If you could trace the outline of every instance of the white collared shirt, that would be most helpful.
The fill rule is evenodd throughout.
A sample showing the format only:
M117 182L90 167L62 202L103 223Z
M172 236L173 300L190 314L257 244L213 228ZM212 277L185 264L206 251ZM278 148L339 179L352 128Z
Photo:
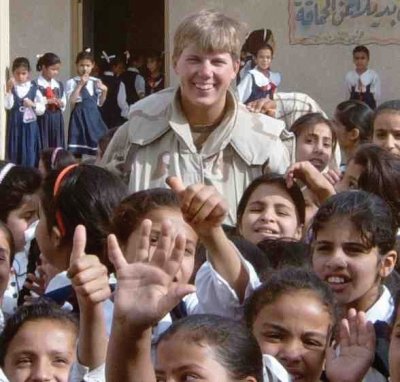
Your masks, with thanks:
M37 77L37 82L38 86L40 86L44 88L48 88L49 87L52 89L60 89L60 86L58 81L54 79L52 79L49 81L45 79L42 75L39 75L38 79ZM60 109L63 111L65 111L66 105L66 93L64 90L63 93L60 99L62 101L63 105L64 106ZM45 100L47 104L47 100L45 98Z
M44 114L45 110L45 103L46 105L45 99L38 88L33 102L35 103L35 113L39 116ZM28 81L21 84L15 84L14 87L16 93L18 97L24 99L29 92L33 81ZM11 92L6 93L4 101L5 109L10 110L14 107L14 96L12 90Z
M95 77L89 77L89 79L86 85L86 88L90 96L93 96L96 92L98 96L97 101L98 106L100 106L100 98L101 92L97 87L97 83L99 79ZM66 89L65 91L67 99L69 100L71 95L77 86L81 79L81 77L77 76L73 78L68 80L66 84ZM82 100L81 96L78 96L75 102L77 103L82 101Z
M363 74L359 74L354 70L348 72L345 77L346 91L347 91L346 95L347 99L350 96L353 86L357 92L365 92L365 88L369 85L371 85L370 89L371 93L373 93L375 100L377 104L381 98L381 84L379 76L375 71L371 69L367 69ZM363 89L359 89L359 82L361 82Z

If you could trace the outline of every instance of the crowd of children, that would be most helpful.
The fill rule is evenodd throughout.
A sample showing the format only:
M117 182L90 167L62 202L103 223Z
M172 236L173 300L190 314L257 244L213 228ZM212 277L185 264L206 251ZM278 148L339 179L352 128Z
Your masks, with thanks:
M80 52L76 60L77 75L64 85L56 79L62 62L54 53L47 53L38 59L39 79L30 81L30 64L24 57L13 61L13 78L7 83L8 133L8 159L0 164L0 382L42 381L175 382L203 381L242 382L361 382L400 381L400 277L397 265L400 219L400 100L380 102L375 72L367 70L369 51L359 46L353 52L356 71L348 76L349 96L340 101L330 120L316 102L302 93L283 93L277 90L282 76L269 70L275 47L270 30L250 35L246 46L256 61L239 74L243 24L217 11L205 10L183 19L174 36L173 64L180 81L179 88L163 90L162 61L156 54L148 57L149 82L140 73L140 55L127 55L128 70L122 70L126 61L102 52L101 78L90 76L95 65L90 52ZM67 146L64 140L63 112L69 102L72 107ZM94 165L81 158L82 154L97 155ZM239 78L237 93L230 84Z

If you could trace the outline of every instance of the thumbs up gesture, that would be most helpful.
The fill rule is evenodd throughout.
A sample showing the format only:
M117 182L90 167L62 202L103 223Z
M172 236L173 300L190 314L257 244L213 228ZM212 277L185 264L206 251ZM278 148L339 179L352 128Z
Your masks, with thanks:
M212 234L212 230L221 226L228 212L228 205L219 192L213 186L209 186L202 184L195 184L188 187L184 186L181 179L177 177L169 177L166 182L179 198L181 203L181 210L185 220L189 223L199 236L200 238L208 236Z
M70 260L70 264L67 275L71 280L71 282L77 296L80 308L101 303L110 297L111 293L108 280L107 268L102 264L97 256L93 255L88 255L85 253L86 241L86 228L82 225L78 225L75 230L73 240L73 245Z

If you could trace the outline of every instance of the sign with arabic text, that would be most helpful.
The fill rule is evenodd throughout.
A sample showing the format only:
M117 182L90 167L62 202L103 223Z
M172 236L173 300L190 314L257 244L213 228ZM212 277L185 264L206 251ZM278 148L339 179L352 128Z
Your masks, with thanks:
M289 0L289 24L290 44L297 44L368 44L372 43L381 44L400 44L400 0Z

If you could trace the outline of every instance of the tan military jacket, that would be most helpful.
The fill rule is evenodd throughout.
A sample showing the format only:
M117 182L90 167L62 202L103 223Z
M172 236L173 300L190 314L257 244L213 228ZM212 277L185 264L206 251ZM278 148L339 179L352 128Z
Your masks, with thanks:
M235 224L236 218L236 208L245 189L253 179L260 175L267 169L283 174L293 160L294 150L294 140L292 134L287 131L283 122L264 115L251 113L243 105L238 103L233 93L228 92L227 101L227 109L225 117L207 139L199 152L194 145L190 127L180 107L179 90L170 88L141 100L131 108L128 121L118 129L103 157L102 165L111 171L125 176L132 192L155 187L166 187L165 178L173 175L181 177L185 185L197 183L212 184L229 202L230 211L227 223ZM281 136L286 141L282 143Z

